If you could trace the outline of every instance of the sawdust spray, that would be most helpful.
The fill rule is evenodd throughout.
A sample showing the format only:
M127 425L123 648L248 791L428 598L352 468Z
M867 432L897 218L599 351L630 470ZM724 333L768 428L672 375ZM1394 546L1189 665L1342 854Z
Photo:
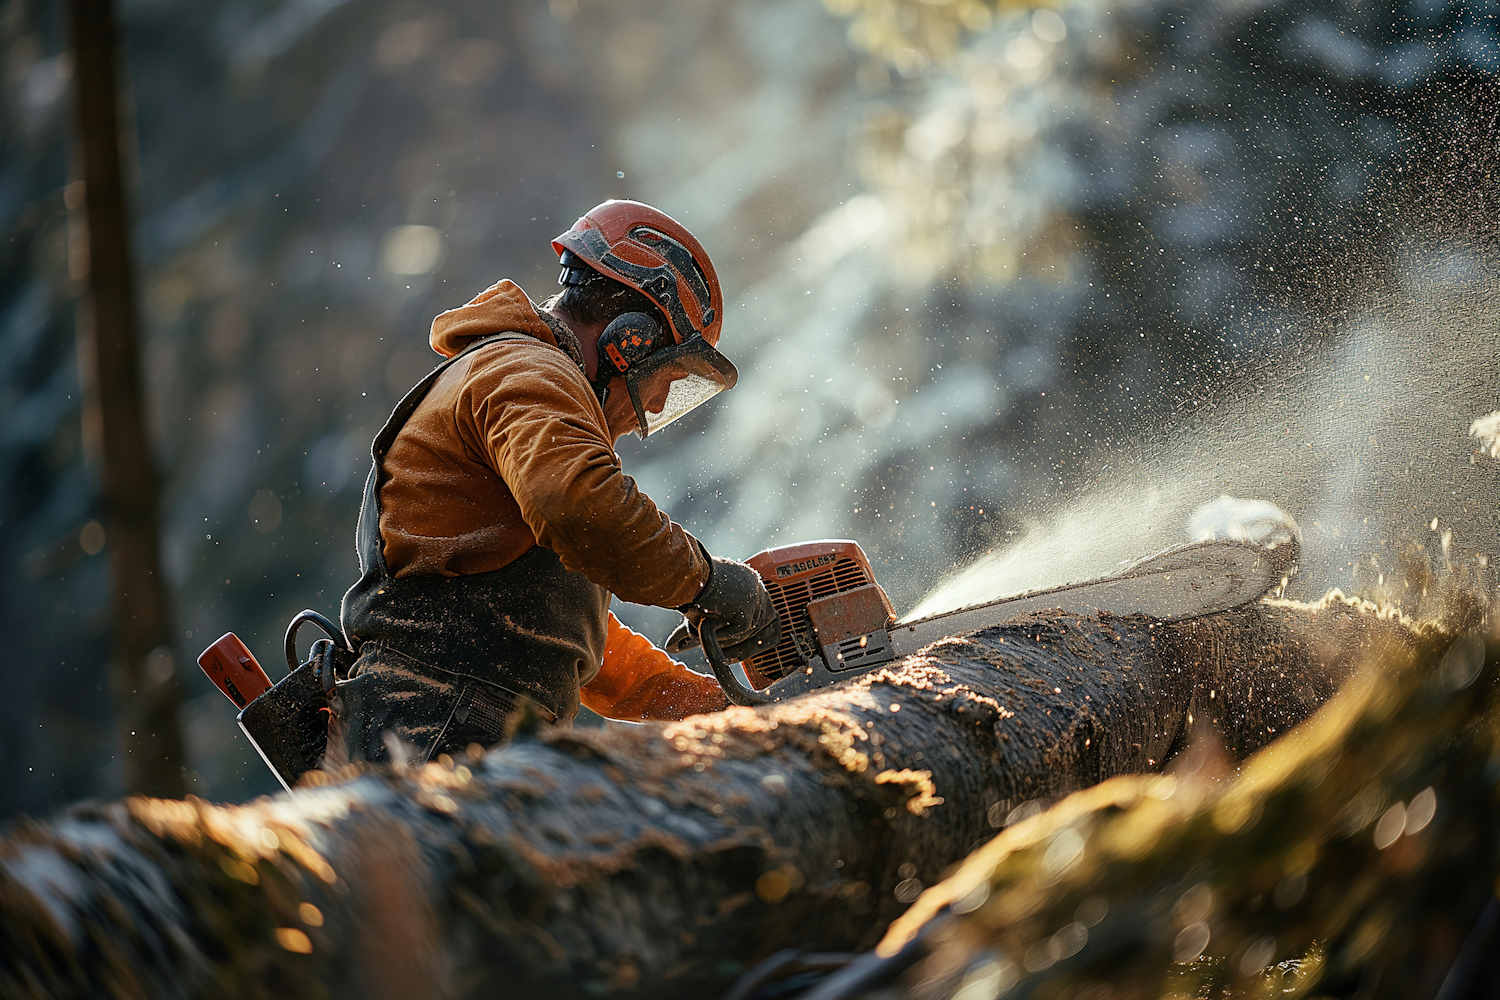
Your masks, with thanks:
M1409 251L1392 290L1368 301L1327 343L1312 345L1304 356L1270 360L1248 383L1198 407L1192 417L1128 452L1107 456L1110 472L1061 503L1021 502L1027 526L1015 542L972 563L935 588L906 617L910 620L1031 590L1099 577L1188 537L1187 523L1194 508L1223 494L1271 501L1291 513L1303 529L1303 559L1287 595L1311 598L1334 586L1412 606L1428 583L1409 570L1415 552L1441 572L1464 572L1488 588L1489 562L1500 546L1500 463L1469 430L1476 420L1500 408L1500 282L1493 262L1470 248L1449 245Z

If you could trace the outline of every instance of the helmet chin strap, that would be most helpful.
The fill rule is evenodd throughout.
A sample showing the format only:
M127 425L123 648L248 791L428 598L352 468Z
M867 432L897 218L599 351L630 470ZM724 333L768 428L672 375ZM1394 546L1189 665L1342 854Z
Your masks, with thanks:
M611 377L607 376L604 380L594 380L589 383L594 392L602 409L609 397Z
M625 377L626 384L637 418L637 426L636 433L640 439L645 440L648 435L648 423L641 399L637 380L628 373Z

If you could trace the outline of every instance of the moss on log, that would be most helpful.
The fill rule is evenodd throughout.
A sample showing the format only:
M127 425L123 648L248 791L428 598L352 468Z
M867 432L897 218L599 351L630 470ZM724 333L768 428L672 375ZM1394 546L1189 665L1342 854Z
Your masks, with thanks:
M828 691L764 709L735 709L673 723L574 731L540 729L489 755L407 771L353 773L244 807L145 799L77 807L56 820L15 824L0 843L0 995L21 997L635 995L718 996L745 966L778 948L857 949L872 946L915 894L988 837L1025 801L1056 798L1116 775L1157 770L1203 725L1215 725L1232 752L1251 753L1306 717L1375 649L1421 650L1423 631L1355 605L1334 602L1318 607L1258 605L1173 626L1135 618L1040 616L936 644L902 663Z

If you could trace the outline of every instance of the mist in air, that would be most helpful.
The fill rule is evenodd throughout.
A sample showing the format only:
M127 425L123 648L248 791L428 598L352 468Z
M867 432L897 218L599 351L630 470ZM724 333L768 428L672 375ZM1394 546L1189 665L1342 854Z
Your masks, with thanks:
M1198 506L1222 494L1269 500L1291 513L1303 531L1300 569L1287 594L1310 599L1333 587L1401 599L1408 596L1399 580L1402 546L1416 543L1430 551L1444 569L1469 566L1477 573L1488 569L1500 510L1500 466L1469 428L1500 405L1500 360L1495 349L1497 284L1480 278L1478 250L1451 246L1412 251L1397 291L1364 304L1342 328L1337 347L1316 360L1295 359L1264 365L1253 382L1196 409L1190 419L1129 449L1113 451L1111 467L1071 497L1027 497L1028 525L1014 542L978 559L928 593L905 617L918 618L1016 593L1104 576L1145 555L1189 539L1188 520Z

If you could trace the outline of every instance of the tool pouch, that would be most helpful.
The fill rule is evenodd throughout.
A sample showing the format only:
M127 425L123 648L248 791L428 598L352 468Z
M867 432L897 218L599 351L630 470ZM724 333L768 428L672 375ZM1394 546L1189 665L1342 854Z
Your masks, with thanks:
M295 663L295 636L297 628L305 621L313 621L332 635L339 634L327 619L310 612L301 612L288 629L287 643L290 673L239 713L238 721L242 729L285 788L290 789L304 773L320 765L327 743L330 694L338 680L346 677L354 655L328 638L315 641L307 661Z

